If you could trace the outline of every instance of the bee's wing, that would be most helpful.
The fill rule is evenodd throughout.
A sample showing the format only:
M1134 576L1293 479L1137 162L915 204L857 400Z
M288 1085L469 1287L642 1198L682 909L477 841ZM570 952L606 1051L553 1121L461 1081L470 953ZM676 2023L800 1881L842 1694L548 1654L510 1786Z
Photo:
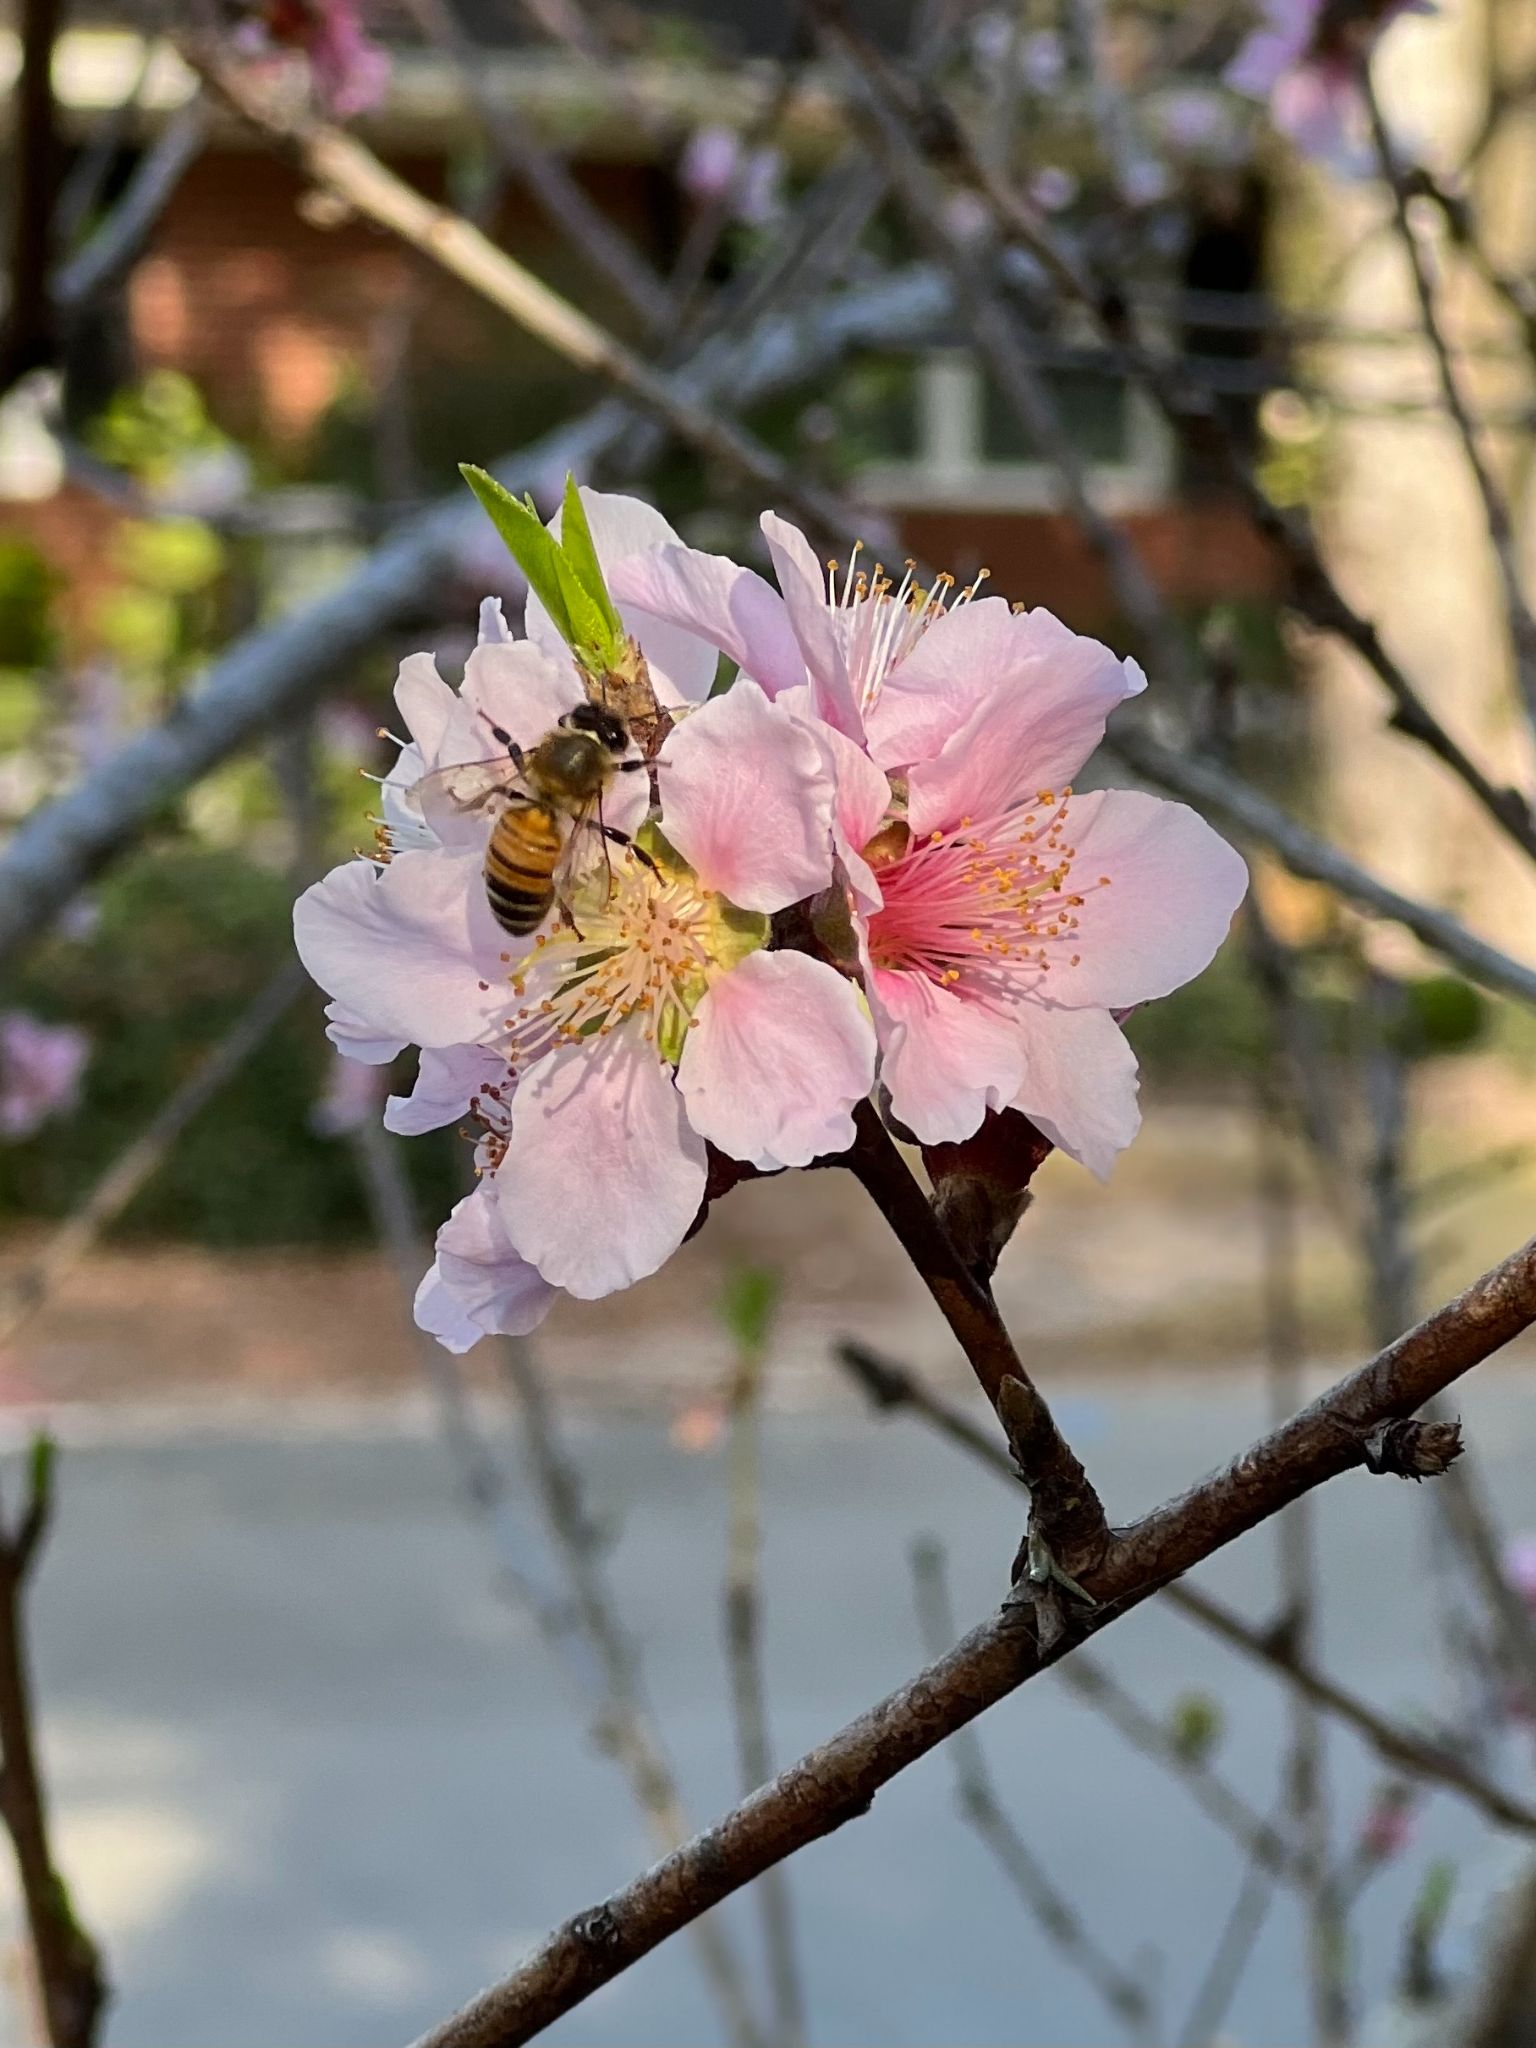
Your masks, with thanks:
M511 758L504 754L486 759L448 765L426 774L402 793L406 806L433 828L441 839L452 840L452 827L467 814L479 812L489 815L508 801L524 794L526 789Z
M608 856L607 842L600 834L601 815L600 800L595 795L568 816L568 826L554 876L554 888L562 900L568 900L576 885Z

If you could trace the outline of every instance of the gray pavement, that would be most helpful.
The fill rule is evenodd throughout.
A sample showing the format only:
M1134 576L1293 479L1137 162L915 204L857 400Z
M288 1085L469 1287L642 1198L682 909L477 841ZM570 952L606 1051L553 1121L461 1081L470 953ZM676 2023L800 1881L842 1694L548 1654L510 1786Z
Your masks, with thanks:
M603 1894L648 1860L646 1838L613 1765L591 1748L576 1695L532 1623L507 1607L484 1536L457 1511L450 1465L431 1435L363 1412L343 1424L105 1435L66 1454L56 1534L34 1597L39 1672L62 1841L83 1910L104 1931L119 1992L108 2039L117 2048L378 2048L403 2041L516 1959L551 1923ZM950 1762L941 1752L887 1788L870 1814L797 1860L792 1881L816 2042L830 2048L1102 2048L1120 2037L1093 1995L1053 1954L955 1812ZM902 1680L920 1661L905 1552L926 1531L949 1546L957 1611L974 1619L994 1600L1017 1533L1018 1501L916 1425L843 1414L773 1418L768 1432L767 1620L776 1748L786 1760ZM1166 2010L1181 2017L1241 1874L1232 1842L1055 1680L1045 1679L993 1713L982 1729L994 1767L1041 1860L1116 1954L1161 1950ZM718 1616L724 1508L722 1459L674 1450L661 1424L587 1418L570 1429L597 1507L616 1531L610 1566L695 1818L706 1819L734 1797ZM1341 1676L1389 1708L1445 1703L1424 1563L1427 1490L1352 1475L1327 1491L1325 1656ZM1262 1422L1260 1390L1239 1380L1099 1384L1061 1410L1120 1518L1175 1490L1245 1441ZM1116 1626L1101 1652L1154 1709L1196 1686L1219 1695L1228 1722L1220 1763L1260 1806L1274 1800L1282 1698L1273 1682L1172 1617L1146 1612ZM721 2038L688 1947L673 1942L565 2021L549 2038L599 2048L685 2048ZM1536 1526L1536 1390L1516 1368L1489 1375L1466 1394L1467 1420L1511 1524ZM1364 1979L1385 1985L1404 1908L1429 1853L1452 1854L1483 1884L1490 1837L1448 1797L1433 1798L1409 1863L1379 1883L1360 1919ZM1306 2037L1295 1909L1280 1901L1234 2016L1234 2039L1283 2048ZM1262 1531L1210 1566L1207 1581L1262 1614L1273 1591L1273 1546ZM1356 1816L1376 1774L1347 1737L1333 1745L1339 1813ZM749 1900L727 1915L745 1949L756 1932Z

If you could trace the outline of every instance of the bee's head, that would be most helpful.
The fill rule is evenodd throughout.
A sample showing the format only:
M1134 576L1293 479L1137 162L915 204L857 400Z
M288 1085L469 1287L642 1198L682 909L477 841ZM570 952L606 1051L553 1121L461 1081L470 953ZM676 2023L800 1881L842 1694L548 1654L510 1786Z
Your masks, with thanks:
M609 752L618 757L626 753L630 743L630 734L624 721L616 714L597 704L587 701L576 706L561 719L560 724L566 728L591 735Z

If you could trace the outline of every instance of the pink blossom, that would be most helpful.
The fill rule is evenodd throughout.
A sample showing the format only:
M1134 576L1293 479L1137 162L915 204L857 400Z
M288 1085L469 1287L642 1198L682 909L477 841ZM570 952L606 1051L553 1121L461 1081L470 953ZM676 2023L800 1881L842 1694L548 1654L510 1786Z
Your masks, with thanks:
M270 47L299 50L307 59L314 96L329 117L343 121L378 106L387 91L391 66L389 54L364 28L362 0L262 0L251 25Z
M973 1133L989 1110L1017 1107L1058 1145L1102 1176L1137 1128L1136 1063L1115 1016L1176 988L1202 970L1219 946L1247 884L1243 861L1192 811L1136 791L1073 792L1069 784L1102 738L1109 712L1146 686L1141 670L1042 611L1022 612L944 579L929 589L852 566L823 575L799 531L768 514L763 521L782 594L741 566L670 544L617 563L609 573L615 596L709 638L822 739L838 782L834 830L894 1114L922 1143L957 1141Z
M1536 1615L1536 1535L1523 1533L1509 1540L1504 1553L1504 1569L1510 1583L1530 1609Z
M1359 1839L1359 1852L1373 1863L1392 1861L1404 1854L1412 1845L1415 1833L1414 1794L1405 1784L1389 1782L1380 1789L1363 1819Z
M0 1012L0 1135L14 1142L26 1139L50 1119L70 1112L79 1099L81 1077L90 1055L90 1040L85 1032L68 1024L49 1025L22 1010Z
M1433 0L1262 0L1262 22L1243 44L1224 75L1232 89L1267 101L1274 125L1303 151L1343 175L1358 175L1369 163L1362 145L1363 114L1357 82L1358 68L1383 30L1402 14L1435 12Z
M678 182L690 198L700 205L725 206L733 218L759 227L774 218L779 208L783 164L779 151L767 146L747 150L735 131L721 124L710 124L693 131L678 162Z
M304 895L294 913L300 955L330 997L331 1038L351 1056L379 1062L403 1043L422 1049L414 1090L388 1103L388 1127L410 1133L468 1120L479 1129L480 1184L445 1224L417 1304L418 1321L455 1350L487 1331L531 1329L562 1290L588 1299L629 1285L660 1267L682 1241L701 1207L708 1145L764 1169L798 1166L852 1143L852 1111L874 1080L875 1036L853 982L805 954L765 951L769 914L825 889L833 879L836 773L819 734L749 680L703 704L716 655L672 624L630 615L676 706L694 703L659 751L661 812L648 863L624 848L593 845L575 879L571 923L552 919L530 942L511 939L489 913L482 873L488 818L410 794L431 769L496 755L495 725L530 749L587 693L570 656L530 599L528 642L503 639L493 610L456 694L423 654L402 664L395 697L409 737L382 788L382 859L345 863ZM598 546L677 541L651 508L587 493L585 501ZM639 831L650 803L648 775L618 775L604 817L619 831Z

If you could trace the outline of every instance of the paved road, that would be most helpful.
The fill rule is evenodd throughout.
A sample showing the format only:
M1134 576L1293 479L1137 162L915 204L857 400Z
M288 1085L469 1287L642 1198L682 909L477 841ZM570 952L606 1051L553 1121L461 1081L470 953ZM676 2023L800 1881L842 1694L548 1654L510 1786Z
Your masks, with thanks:
M110 2037L116 2048L376 2048L402 2041L513 1960L546 1926L626 1878L647 1856L621 1780L590 1747L573 1693L537 1632L499 1596L484 1537L456 1512L449 1464L432 1438L361 1418L342 1430L146 1436L83 1446L67 1456L59 1526L35 1602L40 1669L66 1851L84 1909L106 1934L120 1991ZM793 1875L816 2042L853 2048L989 2044L1099 2048L1119 2037L1088 1989L1053 1957L954 1811L949 1761L940 1754L889 1787L871 1814L800 1858ZM904 1551L920 1529L949 1545L960 1613L984 1611L1016 1537L1017 1503L998 1485L908 1423L788 1416L770 1426L767 1596L776 1745L787 1758L903 1678L919 1660ZM1226 1836L1049 1678L995 1712L984 1727L991 1758L1043 1861L1117 1954L1162 1949L1168 2011L1180 2015L1233 1894L1240 1863ZM733 1796L717 1621L723 1504L721 1460L674 1451L661 1426L605 1419L573 1431L596 1501L618 1532L611 1564L695 1815L706 1818ZM1386 1706L1433 1698L1438 1664L1422 1565L1426 1494L1356 1475L1329 1490L1321 1529L1329 1560L1326 1653L1339 1672ZM1259 1423L1257 1389L1214 1381L1124 1389L1066 1408L1118 1514L1127 1515L1212 1465ZM1230 1723L1222 1765L1267 1804L1282 1701L1269 1681L1171 1617L1133 1616L1103 1646L1117 1671L1159 1709L1191 1685L1219 1692ZM596 2048L685 2048L720 2038L687 1948L675 1943L595 1999L549 2038ZM1465 1406L1510 1520L1536 1525L1536 1394L1527 1371L1488 1378ZM1236 2014L1236 2035L1256 2048L1303 2039L1294 1916L1279 1906ZM1428 1848L1486 1860L1486 1841L1450 1799L1433 1800L1414 1867L1381 1883L1361 1921L1369 1982L1383 1982L1404 1904ZM1263 1532L1211 1567L1209 1581L1261 1613L1272 1588L1273 1553ZM1334 1747L1340 1803L1355 1813L1373 1776L1347 1740ZM756 1923L739 1900L730 1921L745 1943Z

